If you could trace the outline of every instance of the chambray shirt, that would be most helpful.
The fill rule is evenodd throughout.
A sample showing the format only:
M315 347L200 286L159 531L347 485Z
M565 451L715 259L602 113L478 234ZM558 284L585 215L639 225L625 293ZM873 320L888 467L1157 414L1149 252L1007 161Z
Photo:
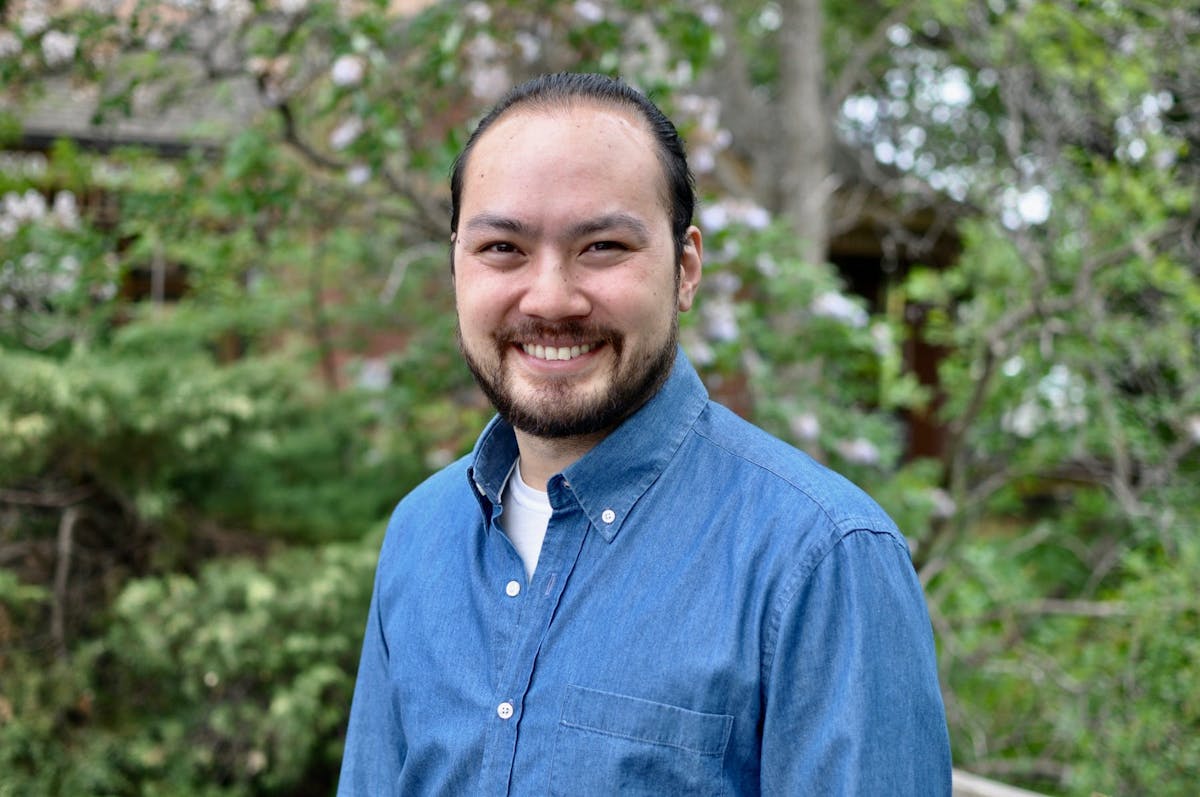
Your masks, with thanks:
M905 541L882 509L849 482L711 401L691 365L680 352L665 387L607 438L547 484L552 513L536 573L527 584L521 560L498 524L502 486L518 453L511 427L497 419L487 426L471 454L431 477L403 500L394 513L382 548L350 719L338 795L863 795L933 797L950 794L950 755L929 619Z

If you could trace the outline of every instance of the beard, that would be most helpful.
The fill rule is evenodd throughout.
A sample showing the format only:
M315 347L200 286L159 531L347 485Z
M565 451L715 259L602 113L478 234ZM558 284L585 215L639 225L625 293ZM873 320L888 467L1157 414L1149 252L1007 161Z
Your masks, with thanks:
M485 364L466 347L459 325L457 332L459 347L477 383L502 418L515 428L536 437L560 439L608 432L638 409L662 387L674 362L678 333L677 311L669 326L669 332L661 344L644 353L629 352L636 361L627 362L624 336L612 329L574 322L551 324L533 321L494 332L489 341L494 348L494 362ZM516 395L510 362L515 341L540 338L568 339L582 343L599 341L610 350L614 364L606 384L594 395L581 395L572 377L544 378L534 387L532 396L522 397Z

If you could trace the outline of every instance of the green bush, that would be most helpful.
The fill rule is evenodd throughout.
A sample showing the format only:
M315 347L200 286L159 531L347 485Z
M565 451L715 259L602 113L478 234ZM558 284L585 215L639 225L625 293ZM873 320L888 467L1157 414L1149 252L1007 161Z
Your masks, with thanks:
M176 795L312 794L328 792L335 779L380 535L368 534L361 541L287 550L262 562L234 559L207 563L196 577L171 575L133 580L119 593L103 634L74 652L74 661L44 670L33 657L21 657L7 667L6 692L13 713L0 726L0 765L5 771L3 794Z

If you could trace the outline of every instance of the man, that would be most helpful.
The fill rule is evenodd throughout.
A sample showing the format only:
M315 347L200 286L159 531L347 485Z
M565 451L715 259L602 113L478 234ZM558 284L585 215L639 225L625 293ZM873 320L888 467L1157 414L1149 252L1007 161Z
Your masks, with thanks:
M452 263L461 349L475 377L498 411L470 454L418 486L396 509L383 544L351 715L339 795L949 795L949 751L928 617L904 540L884 512L856 487L711 401L676 341L678 313L690 309L701 275L702 237L694 225L691 176L675 128L648 100L617 81L594 75L552 75L518 86L479 124L452 175Z

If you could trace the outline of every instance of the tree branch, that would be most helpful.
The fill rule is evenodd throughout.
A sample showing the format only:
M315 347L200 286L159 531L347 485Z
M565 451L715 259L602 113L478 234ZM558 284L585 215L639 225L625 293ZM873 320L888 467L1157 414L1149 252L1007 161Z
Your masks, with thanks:
M38 492L0 488L0 502L17 505L32 506L47 508L61 508L70 506L81 502L93 495L94 487L84 485L75 487L63 492Z
M831 89L828 100L828 107L831 113L835 114L859 82L861 75L870 61L883 50L887 42L887 34L890 28L908 15L913 5L910 1L897 6L880 21L865 40L857 43L854 56L844 68Z
M57 657L62 661L68 658L65 630L65 620L67 596L74 541L74 529L79 516L79 508L73 505L66 508L61 518L58 530L56 551L57 557L54 579L53 598L51 606L51 625L50 634Z

